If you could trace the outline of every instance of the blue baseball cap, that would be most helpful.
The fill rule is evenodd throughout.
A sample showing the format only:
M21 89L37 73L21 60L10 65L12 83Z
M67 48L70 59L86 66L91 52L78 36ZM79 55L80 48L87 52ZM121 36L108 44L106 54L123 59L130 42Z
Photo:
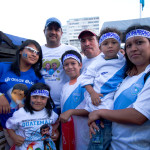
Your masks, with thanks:
M49 24L53 23L57 23L60 27L61 29L61 24L60 20L56 19L58 18L53 17L48 19L47 20L45 26L46 28Z

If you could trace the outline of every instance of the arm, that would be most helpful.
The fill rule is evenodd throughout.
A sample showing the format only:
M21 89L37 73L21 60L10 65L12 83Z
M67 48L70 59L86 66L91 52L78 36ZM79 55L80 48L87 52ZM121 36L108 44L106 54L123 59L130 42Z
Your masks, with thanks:
M1 93L0 98L0 113L6 114L10 112L10 107L9 103L4 94Z
M57 141L59 137L60 133L59 135L59 131L58 128L60 124L58 119L55 123L56 124L52 124L52 133L51 137L53 141Z
M20 146L24 143L25 139L25 138L16 134L14 130L10 129L7 129L8 132L13 141L16 146Z
M94 111L89 114L89 118L88 123L89 125L96 120L102 118L109 120L113 122L121 123L126 124L135 124L140 125L147 121L148 119L142 114L135 109L133 108L128 108L124 109L116 110L111 110L103 109Z
M70 110L63 112L65 113L60 114L60 116L59 120L64 123L67 122L72 115L81 116L86 116L90 113L84 109L70 109Z
M93 105L98 106L99 105L101 101L100 97L104 96L103 95L99 93L96 93L92 86L90 85L86 85L85 87L89 94L90 94L92 103Z

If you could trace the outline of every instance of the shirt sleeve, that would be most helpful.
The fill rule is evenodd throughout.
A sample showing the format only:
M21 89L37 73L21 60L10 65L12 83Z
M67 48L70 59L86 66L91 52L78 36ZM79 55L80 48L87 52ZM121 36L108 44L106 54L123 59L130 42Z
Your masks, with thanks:
M137 100L136 99L135 103L133 103L133 108L134 108L150 120L150 78L148 78L147 81L146 81L144 86L142 90L138 95Z
M87 69L86 68L82 74L82 78L81 85L82 87L86 85L93 85L95 77L96 77L96 68L92 65L90 65Z
M19 114L18 111L17 111L15 112L14 112L12 117L9 118L6 122L6 128L9 129L17 130L18 128L19 123L17 121L19 117L22 117L17 115Z

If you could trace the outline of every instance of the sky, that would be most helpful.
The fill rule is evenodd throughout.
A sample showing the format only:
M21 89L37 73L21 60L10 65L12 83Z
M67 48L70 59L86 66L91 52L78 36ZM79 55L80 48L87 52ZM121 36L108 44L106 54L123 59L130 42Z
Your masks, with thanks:
M140 5L139 0L0 0L0 30L6 33L17 36L30 39L34 39L42 45L46 43L43 30L45 25L46 20L51 17L55 17L59 19L62 23L62 25L66 25L68 20L71 19L77 18L90 17L99 16L100 20L100 28L105 21L114 21L121 20L136 19L140 17ZM141 14L142 18L150 17L150 0L145 0L145 5Z

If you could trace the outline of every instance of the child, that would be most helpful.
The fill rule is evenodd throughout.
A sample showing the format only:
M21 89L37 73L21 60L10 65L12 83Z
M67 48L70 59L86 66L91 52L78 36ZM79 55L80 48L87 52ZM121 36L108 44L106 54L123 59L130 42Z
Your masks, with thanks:
M26 150L30 148L34 150L38 148L42 150L44 150L45 144L46 142L48 146L49 145L50 145L52 150L56 150L55 143L51 140L50 136L45 142L43 135L41 127L46 124L47 125L48 125L50 129L50 134L52 131L52 126L56 121L58 117L58 115L53 111L52 110L54 106L54 104L52 100L50 95L50 91L49 87L45 84L41 83L37 83L32 86L29 90L29 91L25 100L24 108L20 108L18 111L14 112L13 116L8 119L6 123L6 126L9 134L15 144L15 149L18 150Z
M15 61L10 63L6 62L1 62L0 65L0 92L3 93L0 97L0 119L2 127L3 127L5 136L8 143L10 147L14 144L13 143L6 130L6 122L9 117L11 117L15 110L16 111L21 105L20 101L18 101L20 104L18 108L16 101L15 103L14 100L15 99L21 100L15 97L15 93L19 92L20 91L15 92L17 90L13 91L14 86L16 88L15 84L19 84L21 90L26 85L28 89L34 84L40 82L44 83L44 79L43 79L41 74L40 71L42 67L42 51L40 46L39 43L34 40L25 40L16 52L16 56L14 60Z
M64 85L62 90L61 97L61 110L60 119L62 123L62 134L63 150L67 150L71 149L82 150L80 149L86 150L88 146L89 140L89 130L87 122L87 118L88 112L82 108L86 107L85 106L85 97L84 99L85 88L81 88L80 81L81 83L82 77L81 75L80 77L80 71L82 67L82 62L81 55L77 52L73 50L69 50L71 51L67 51L62 55L61 59L65 73L70 77L70 81ZM73 133L69 133L68 138L63 134L65 134L64 130L66 127L68 123L72 124L66 121L71 121L69 120L73 120L72 129L74 125L74 128L72 132ZM76 135L75 136L75 147L70 148L71 140L72 134ZM65 142L69 141L69 143Z
M99 45L102 52L97 58L87 69L83 74L83 79L81 83L86 88L88 92L86 96L87 96L87 104L85 109L91 112L95 110L102 109L113 109L113 100L114 94L118 86L121 82L123 79L125 75L126 65L124 56L119 52L120 48L120 44L121 42L120 37L121 33L117 30L112 28L107 28L103 30L102 30L100 34ZM111 123L109 120L105 120L101 121L105 124L103 129L100 125L100 120L97 120L96 122L97 126L98 124L99 130L96 131L96 135L92 135L92 139L90 141L89 145L88 150L92 150L96 149L105 150L107 149L110 143L111 139Z

